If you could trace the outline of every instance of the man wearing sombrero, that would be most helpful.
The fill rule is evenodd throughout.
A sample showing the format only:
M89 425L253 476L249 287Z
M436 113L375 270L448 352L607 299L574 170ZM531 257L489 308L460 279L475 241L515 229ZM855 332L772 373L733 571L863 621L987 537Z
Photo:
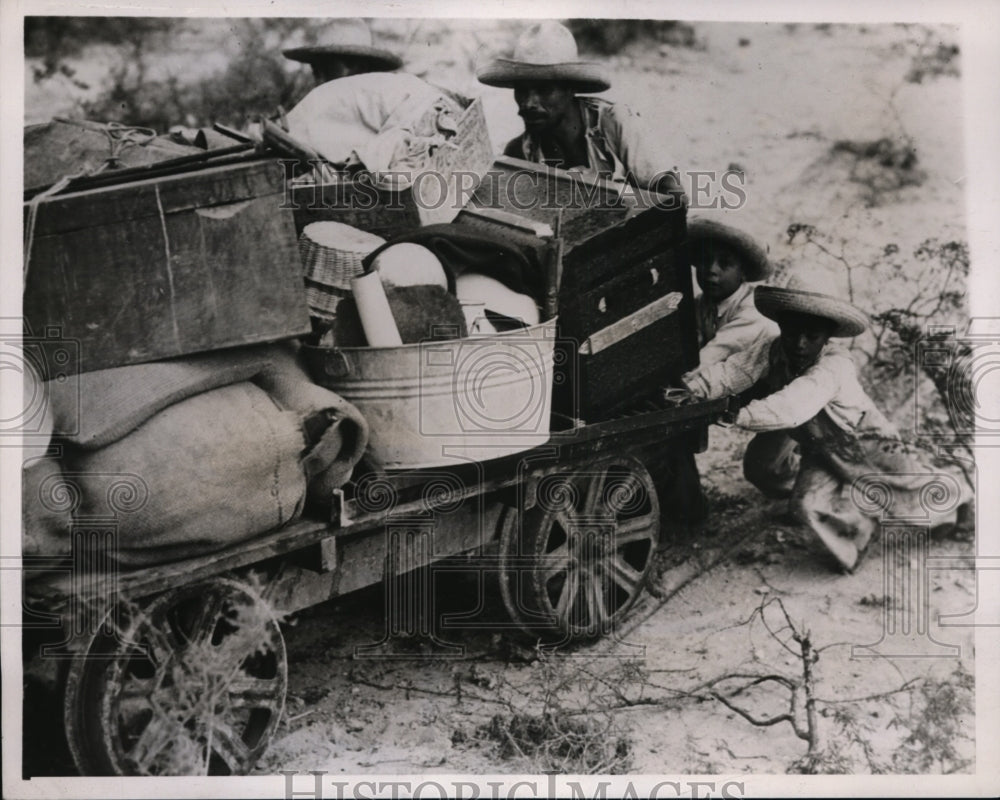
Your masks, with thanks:
M509 142L504 151L504 155L564 169L574 170L586 176L629 182L644 189L651 189L663 193L680 191L679 182L640 125L638 117L626 107L597 98L576 95L604 91L611 87L605 69L597 63L580 61L573 33L559 23L548 21L534 24L518 38L512 58L496 58L476 74L479 81L487 85L513 89L518 111L524 122L525 132Z
M282 54L287 58L310 65L317 85L339 78L371 72L391 72L402 66L402 59L387 50L374 47L371 30L363 20L358 18L341 18L333 21L323 32L324 40L321 44L285 49Z
M890 493L893 516L911 518L931 527L965 522L971 510L972 491L964 477L946 484L952 487L948 498L936 497L933 504L926 503L927 486L943 471L930 464L925 453L904 441L860 385L855 364L847 348L837 340L857 336L868 328L865 313L835 296L814 291L816 286L793 280L786 287L758 286L753 294L759 312L779 323L779 338L747 350L741 361L750 400L738 413L734 424L757 433L744 456L744 475L768 496L790 498L790 514L809 529L846 570L853 571L877 527L883 508L860 500L854 490L858 481L875 479ZM800 460L789 458L788 438L799 444Z

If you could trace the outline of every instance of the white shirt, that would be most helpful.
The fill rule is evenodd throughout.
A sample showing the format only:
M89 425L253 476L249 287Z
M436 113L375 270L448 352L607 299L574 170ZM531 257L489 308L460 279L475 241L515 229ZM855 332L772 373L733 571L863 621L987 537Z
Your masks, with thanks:
M874 433L884 437L898 438L897 432L860 385L855 364L846 347L838 340L830 340L821 352L818 361L800 375L794 374L787 363L780 341L775 340L768 345L748 350L744 359L746 375L761 371L763 387L772 389L771 393L761 399L752 401L739 411L735 424L753 431L766 431L798 428L824 410L839 428L851 433Z
M714 335L707 337L703 317L705 313L711 313L712 303L702 295L696 299L696 316L699 326L699 340L705 340L699 354L700 366L684 375L682 381L698 399L712 399L737 394L751 386L761 375L756 372L745 373L742 356L747 350L765 346L777 338L779 331L777 324L761 314L754 304L753 296L754 284L744 283L732 294L717 304ZM724 366L732 358L736 359L730 366Z

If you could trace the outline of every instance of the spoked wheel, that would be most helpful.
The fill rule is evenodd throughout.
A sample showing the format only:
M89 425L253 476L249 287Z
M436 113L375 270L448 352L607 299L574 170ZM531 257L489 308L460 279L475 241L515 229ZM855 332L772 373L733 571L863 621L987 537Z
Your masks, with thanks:
M88 649L72 660L68 674L64 709L68 742L78 769L85 775L239 775L247 773L267 746L283 714L287 684L286 651L280 628L267 606L251 588L234 580L220 578L208 583L184 587L159 596L143 608L119 608L115 624L108 624L93 638Z
M653 482L643 464L632 457L617 457L577 470L545 476L538 482L536 506L526 511L510 509L500 524L500 587L505 606L514 621L529 634L566 641L604 636L616 626L642 593L654 560L659 534L659 505Z

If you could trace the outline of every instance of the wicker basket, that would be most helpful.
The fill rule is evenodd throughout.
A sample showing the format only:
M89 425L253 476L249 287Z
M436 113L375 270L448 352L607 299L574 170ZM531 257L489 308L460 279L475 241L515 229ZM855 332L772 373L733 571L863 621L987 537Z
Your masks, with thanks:
M386 242L381 237L341 223L330 221L321 221L305 226L299 238L299 246L306 279L314 284L349 292L351 279L363 274L362 261L365 256Z

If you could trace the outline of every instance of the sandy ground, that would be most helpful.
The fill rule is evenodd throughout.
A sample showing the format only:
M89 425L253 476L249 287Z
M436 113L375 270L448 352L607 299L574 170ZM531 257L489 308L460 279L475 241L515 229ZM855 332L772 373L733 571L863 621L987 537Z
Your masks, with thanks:
M890 694L915 678L951 681L954 669L975 670L971 629L940 626L938 614L964 614L976 604L970 541L933 541L925 554L944 568L926 571L930 616L924 624L919 604L883 587L886 570L878 541L854 575L841 575L795 530L776 521L782 504L763 502L751 487L732 480L728 456L744 435L716 432L712 452L699 458L715 505L711 519L674 550L661 555L651 594L635 607L621 629L601 642L542 658L517 633L491 634L485 627L505 620L498 601L491 595L471 631L439 630L440 644L398 641L390 649L393 659L356 658L357 648L379 642L384 637L383 591L377 588L305 611L287 633L290 664L289 715L255 772L270 775L277 769L324 770L330 774L539 772L548 764L532 754L507 754L488 728L493 715L540 714L547 709L543 694L551 688L563 709L588 712L611 732L632 742L626 771L637 773L783 773L807 750L788 724L757 728L706 695L700 686L725 674L777 674L800 679L802 661L779 644L760 623L744 624L762 602L780 598L797 629L810 632L814 647L823 649L815 668L815 695L822 700L818 727L824 746L844 749L847 766L833 772L894 771L891 759L909 732L910 713L921 706L911 693ZM473 610L480 588L471 574L444 579L435 597L436 614ZM788 691L764 687L739 698L740 705L759 718L789 711ZM974 722L964 713L957 716L954 743L962 758L974 759ZM854 714L857 734L871 747L869 763L833 716L844 709ZM777 604L766 611L766 621L776 631L785 625ZM903 572L914 578L921 570L921 555L912 553ZM446 644L462 647L460 658L442 657ZM572 689L552 689L569 676ZM888 696L856 703L850 701L884 693ZM785 630L778 637L794 648ZM594 674L607 682L593 687ZM624 705L606 714L599 709Z
M651 594L635 609L618 637L573 652L574 658L557 668L507 636L480 630L441 634L466 649L463 659L435 658L433 651L398 660L355 659L355 647L381 639L383 624L380 587L303 612L286 631L290 660L289 704L285 720L256 771L326 770L331 773L524 772L542 768L526 754L505 758L496 740L483 733L494 714L541 713L539 673L584 664L620 689L611 699L595 689L566 692L565 705L625 704L607 718L610 733L631 741L625 769L632 772L781 773L807 750L788 723L757 728L697 688L706 681L733 672L766 672L801 677L801 661L777 643L760 622L741 624L767 599L780 598L798 630L808 629L821 654L813 676L825 746L839 746L849 771L915 771L914 762L892 764L922 706L919 695L907 691L854 704L845 701L894 691L914 677L952 681L955 668L974 671L971 628L939 626L938 615L970 612L976 601L971 542L945 538L906 558L906 575L925 575L929 619L925 628L919 602L883 585L888 573L877 541L855 575L839 575L792 530L775 521L781 507L767 503L740 477L739 458L747 436L713 428L711 446L698 460L714 501L712 518L679 549L664 556ZM630 103L649 119L671 166L704 171L739 166L747 176L748 203L733 220L769 246L772 256L802 269L827 269L837 279L836 262L788 241L785 231L795 221L843 234L848 255L864 257L892 242L909 251L927 236L964 239L961 83L955 76L927 77L921 84L903 81L922 31L902 28L716 24L696 26L698 50L637 43L610 60L616 83L608 97ZM510 41L512 24L458 26L452 36L431 20L416 35L402 23L382 21L383 33L397 35L412 70L432 80L483 93L495 148L519 131L511 92L476 86L471 73L478 48ZM873 207L866 203L864 187L848 180L852 164L831 151L832 142L910 136L926 180L887 194ZM788 710L787 691L772 683L739 698L752 714L768 716ZM437 596L440 608L467 609L479 588L459 575L443 585ZM959 712L947 737L963 760L973 758L973 719ZM869 756L843 732L834 712L847 708ZM869 308L893 286L861 286ZM489 601L485 620L500 618L495 600ZM906 621L911 636L888 635ZM943 568L921 569L926 554ZM778 620L778 606L771 604L766 620ZM951 31L936 34L954 42Z

